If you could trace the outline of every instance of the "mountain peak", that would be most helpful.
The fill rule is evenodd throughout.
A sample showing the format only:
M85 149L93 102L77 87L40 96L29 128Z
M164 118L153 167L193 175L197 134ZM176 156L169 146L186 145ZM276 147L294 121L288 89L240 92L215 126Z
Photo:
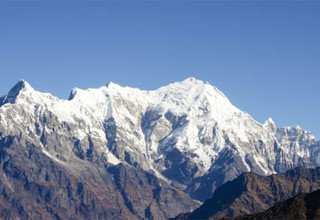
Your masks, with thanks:
M68 99L69 101L73 99L76 95L79 89L76 87L74 88L73 88L69 95Z
M192 77L189 77L182 81L188 81L192 82L197 81L202 81L197 79L196 78L191 76Z
M194 77L189 77L184 80L179 83L190 84L210 84L206 81L205 81L198 79Z
M19 93L20 91L33 90L33 89L30 84L26 81L22 79L18 81L13 88L9 91L8 96L9 94L12 95Z
M275 123L272 118L269 117L265 122L264 124L271 124L275 125Z
M269 117L264 123L263 126L274 131L276 131L276 125L272 118Z
M10 103L14 103L21 92L32 91L30 92L34 91L34 90L30 84L26 81L22 79L17 82L3 99L1 104Z
M111 81L107 83L106 86L107 87L111 86L115 84L115 83Z
M193 77L189 77L181 81L174 82L156 89L156 91L159 91L168 92L168 91L180 93L186 93L186 94L192 91L195 92L202 92L205 87L209 86L213 88L216 88L213 86L211 86L209 82L204 81L197 79Z
M107 83L106 87L112 89L119 88L123 87L118 84L111 81L108 83Z

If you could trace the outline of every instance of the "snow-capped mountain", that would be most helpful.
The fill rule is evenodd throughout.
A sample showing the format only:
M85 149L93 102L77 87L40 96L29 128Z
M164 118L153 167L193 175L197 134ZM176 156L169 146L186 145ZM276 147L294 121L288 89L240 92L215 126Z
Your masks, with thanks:
M111 83L96 89L73 89L68 100L62 100L50 94L36 91L26 81L20 81L8 94L0 99L0 113L1 137L22 136L33 141L50 160L77 173L81 168L80 160L87 163L116 165L122 163L150 173L170 185L183 190L194 198L202 200L209 198L214 190L223 183L236 177L245 171L251 171L258 174L267 175L288 170L297 166L315 167L320 164L320 144L313 135L297 127L278 128L271 118L262 124L253 119L250 115L234 106L222 92L208 83L194 78L189 78L181 82L173 83L155 90L149 91L126 87Z

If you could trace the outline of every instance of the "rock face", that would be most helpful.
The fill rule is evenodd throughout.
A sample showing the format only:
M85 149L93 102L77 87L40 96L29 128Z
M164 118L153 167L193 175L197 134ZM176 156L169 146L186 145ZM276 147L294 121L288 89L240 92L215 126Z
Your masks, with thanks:
M11 89L7 95L0 98L0 133L1 165L2 207L15 207L16 212L1 212L10 215L31 215L31 209L43 210L38 214L62 217L69 216L97 218L111 217L132 218L167 218L193 209L199 204L191 199L204 200L210 197L215 189L225 182L235 178L244 172L252 172L265 175L281 172L299 166L315 167L320 164L320 144L313 135L298 127L278 128L270 118L263 124L258 123L248 114L235 107L219 90L208 83L193 78L189 78L181 82L171 84L152 91L145 91L133 88L124 87L111 83L97 89L82 90L77 88L72 91L68 100L61 100L49 94L36 91L26 81L21 81ZM48 207L44 202L49 189L52 205ZM78 198L78 190L82 196ZM69 209L71 214L66 214Z
M170 186L153 175L124 164L110 165L102 159L93 156L93 159L101 160L97 164L75 158L72 163L55 160L43 153L41 148L24 136L18 137L6 137L1 139L0 163L1 167L0 173L1 177L0 184L0 219L7 219L19 218L24 219L167 219L180 210L191 210L198 204L193 201L183 192Z
M243 216L235 218L237 220L258 220L281 219L292 219L311 220L315 220L320 219L320 190L309 193L304 193L296 196L283 202L278 203L268 210L264 212L252 215Z
M211 219L232 218L241 215L255 213L263 211L269 208L278 202L285 200L303 192L311 192L320 189L320 168L313 169L297 168L282 174L276 174L268 176L262 176L252 173L243 173L237 178L230 182L225 183L216 190L211 198L207 200L198 208L194 212L180 215L175 219Z

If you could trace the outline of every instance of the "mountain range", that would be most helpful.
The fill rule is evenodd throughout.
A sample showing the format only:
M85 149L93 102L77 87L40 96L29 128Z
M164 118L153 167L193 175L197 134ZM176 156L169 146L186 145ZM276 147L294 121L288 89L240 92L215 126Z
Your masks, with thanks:
M320 142L310 133L297 126L293 127L278 128L271 118L262 124L253 119L250 115L234 106L220 90L206 82L191 77L181 82L173 83L155 90L149 91L126 87L111 83L96 89L72 89L68 100L60 99L50 94L37 91L26 81L21 80L4 96L0 97L0 162L1 168L0 193L1 217L6 218L16 217L56 219L74 218L83 219L89 218L102 219L108 218L133 219L163 219L175 217L180 213L190 212L200 206L201 202L212 197L215 190L223 184L236 178L246 171L264 176L281 173L299 166L314 168L320 164Z

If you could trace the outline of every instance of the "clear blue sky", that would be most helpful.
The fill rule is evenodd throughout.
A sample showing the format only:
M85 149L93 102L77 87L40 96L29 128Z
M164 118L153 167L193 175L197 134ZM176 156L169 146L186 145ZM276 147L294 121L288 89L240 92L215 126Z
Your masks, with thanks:
M0 1L0 94L5 94L21 78L27 80L38 90L52 93L62 98L68 97L70 90L76 86L81 88L98 87L111 81L121 84L147 89L153 89L171 82L178 81L190 76L205 80L216 86L226 94L236 106L248 112L261 123L270 115L279 126L298 124L320 137L320 92L320 2L290 1L263 1L193 2L189 1L163 2L88 2L32 2L22 1L13 3Z

